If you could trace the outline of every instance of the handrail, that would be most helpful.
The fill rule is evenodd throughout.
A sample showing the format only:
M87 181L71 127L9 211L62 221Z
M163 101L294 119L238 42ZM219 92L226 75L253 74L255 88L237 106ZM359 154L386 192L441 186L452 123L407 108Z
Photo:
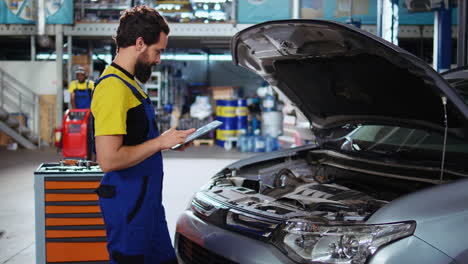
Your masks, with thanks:
M13 110L19 113L23 113L28 115L32 123L33 128L31 129L35 132L37 132L37 123L38 121L36 115L35 102L38 96L28 89L26 89L26 93L17 88L12 86L12 82L17 84L20 83L9 76L6 75L4 71L0 71L1 79L1 85L2 87L0 96L2 97L2 102L1 106L8 110L7 106L11 106ZM20 131L23 125L20 121L20 125L17 130ZM9 77L11 78L5 78L5 76Z
M50 109L54 108L53 104L43 99L31 89L19 81L13 76L1 69L0 70L0 106L3 107L7 105L11 106L14 110L28 115L32 125L31 131L35 134L39 136L39 124L40 120L39 105L41 103L45 104L49 110L48 113L49 122L53 117ZM19 132L23 124L20 123L20 127L18 129Z
M34 105L36 102L34 100L36 98L42 102L49 105L53 105L52 103L48 102L49 101L43 99L37 94L29 88L20 83L23 87L29 91L33 96L33 100L30 102L33 102ZM22 92L17 89L12 88L12 86L11 86L8 88L16 90L18 93L23 94ZM11 79L15 82L19 83L16 79ZM1 68L0 71L1 73Z
M35 102L34 101L27 98L23 98L20 92L19 94L18 91L7 86L3 86L5 87L10 91L17 92L19 95L18 99L18 103L13 100L9 100L8 102L4 103L4 105L10 105L14 106L13 108L18 110L19 113L24 113L29 111L26 110L30 109L34 109L35 106ZM5 91L2 96L2 97L7 98ZM7 110L6 106L4 110ZM30 111L34 113L34 110Z
M33 99L28 98L24 97L24 94L20 91L17 89L13 88L10 84L6 84L6 86L4 82L4 87L11 91L15 92L19 95L17 96L21 96L22 99L26 99L30 104L34 105L35 103L34 98L38 95L33 95Z
M35 95L37 94L31 89L19 81L13 76L11 75L7 72L0 68L0 74L4 74L2 75L6 76L14 82L19 86L24 89Z

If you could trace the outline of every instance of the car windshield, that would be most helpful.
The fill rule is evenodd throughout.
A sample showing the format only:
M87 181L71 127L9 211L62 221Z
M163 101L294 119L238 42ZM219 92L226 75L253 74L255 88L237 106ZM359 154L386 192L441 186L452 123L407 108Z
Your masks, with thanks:
M464 98L466 104L467 103L468 105L468 79L450 79L448 81L455 90Z
M442 134L416 129L392 126L376 125L364 125L355 129L345 137L347 141L352 143L352 151L372 152L387 155L393 155L398 158L418 160L440 161L442 155L444 138ZM468 141L449 136L448 135L446 147L446 154L447 162L458 167L468 167L467 165L461 163L462 160L467 160L468 156Z
M448 71L442 74L442 75L446 80L456 91L465 101L468 105L468 68L466 67L462 67L464 68L459 68Z

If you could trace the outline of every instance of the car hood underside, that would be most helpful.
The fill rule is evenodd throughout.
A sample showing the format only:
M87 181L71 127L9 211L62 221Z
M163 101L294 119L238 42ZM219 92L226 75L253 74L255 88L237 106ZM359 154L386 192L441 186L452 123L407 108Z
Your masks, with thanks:
M233 38L231 46L234 62L260 75L287 97L304 113L315 128L329 128L351 123L407 124L413 126L429 127L440 130L444 128L444 109L441 97L448 97L449 128L465 128L468 109L461 98L439 74L423 61L394 45L352 26L335 22L315 20L287 20L268 22L251 27L240 32Z

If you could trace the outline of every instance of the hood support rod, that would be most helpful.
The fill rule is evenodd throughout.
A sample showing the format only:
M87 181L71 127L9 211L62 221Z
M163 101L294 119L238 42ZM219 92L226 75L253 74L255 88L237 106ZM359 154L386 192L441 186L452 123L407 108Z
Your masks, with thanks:
M445 161L446 148L447 138L448 126L447 107L447 99L444 95L440 98L442 99L442 103L444 107L444 125L445 129L444 134L444 141L443 145L442 158L440 174L440 180L441 184L443 180Z

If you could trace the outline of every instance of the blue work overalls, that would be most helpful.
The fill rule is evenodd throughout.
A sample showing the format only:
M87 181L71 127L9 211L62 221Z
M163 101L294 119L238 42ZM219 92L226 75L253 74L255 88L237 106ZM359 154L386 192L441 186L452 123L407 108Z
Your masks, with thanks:
M175 253L171 243L162 202L163 167L161 153L158 152L137 165L126 169L110 172L105 174L97 191L100 197L99 202L106 227L109 254L112 264L117 264L129 263L134 264L143 263L147 264L168 263L177 263ZM148 140L155 138L159 135L156 125L156 116L153 106L149 100L144 98L135 87L117 75L111 74L100 78L96 85L105 78L116 77L123 81L144 106L149 125Z
M75 97L75 107L78 109L89 109L91 104L91 89L89 89L89 80L87 80L86 85L86 89L79 89L77 87L74 91Z

